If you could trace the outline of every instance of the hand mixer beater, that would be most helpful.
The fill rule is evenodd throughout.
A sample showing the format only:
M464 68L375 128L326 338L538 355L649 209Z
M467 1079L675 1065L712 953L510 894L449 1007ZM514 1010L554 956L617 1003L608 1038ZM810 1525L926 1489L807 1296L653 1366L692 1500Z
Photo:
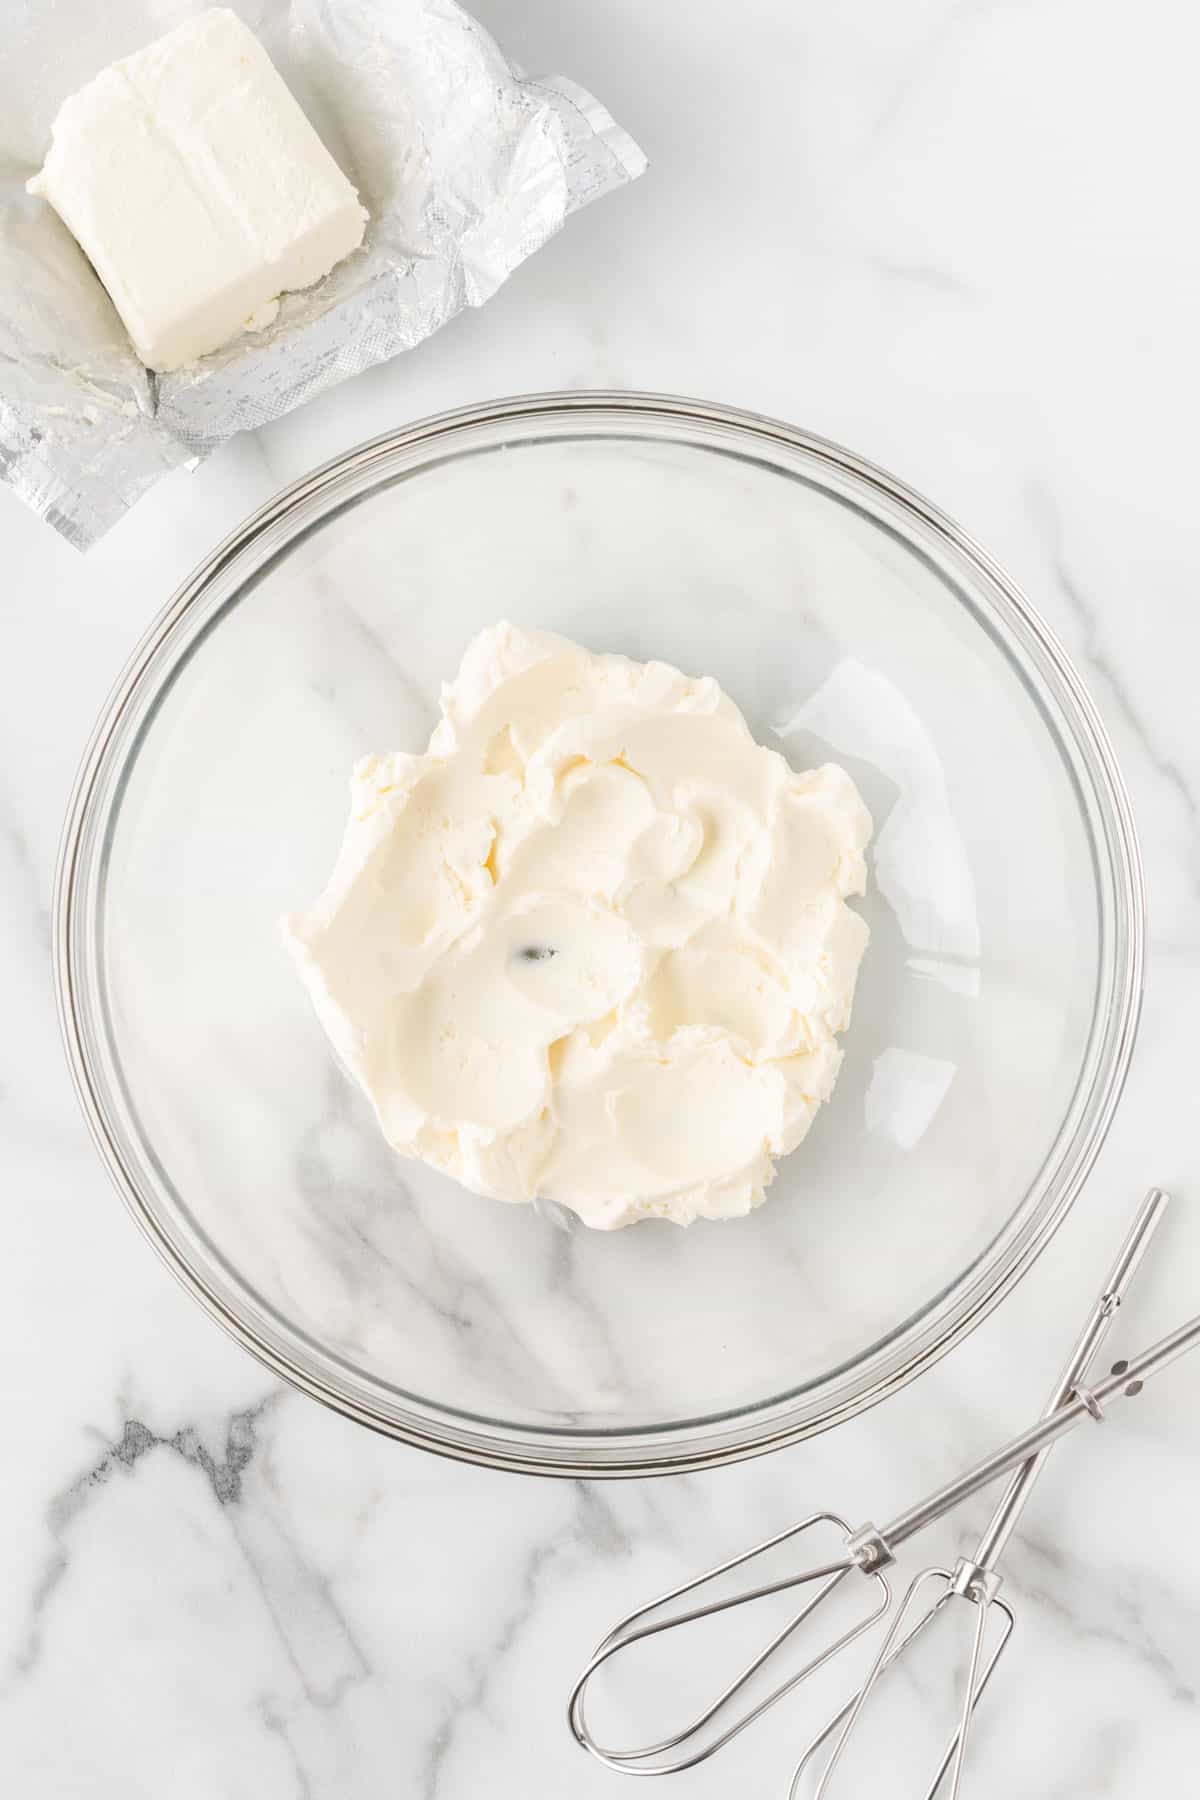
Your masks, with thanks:
M1046 1447L1014 1473L972 1556L960 1558L953 1569L928 1567L913 1578L861 1688L812 1740L795 1770L788 1800L834 1800L841 1786L836 1774L845 1768L844 1755L880 1680L907 1650L951 1622L951 1614L973 1604L975 1612L955 1728L922 1799L959 1800L969 1730L975 1708L1011 1636L1016 1620L1010 1605L1001 1597L998 1563L1049 1454ZM1168 1201L1162 1190L1152 1189L1142 1204L1100 1296L1047 1403L1047 1417L1075 1393L1088 1400L1084 1383ZM991 1616L998 1614L1003 1622L993 1648L984 1656ZM1117 1363L1113 1372L1130 1380L1125 1363Z
M1148 1378L1200 1343L1200 1315L1136 1357L1116 1363L1111 1375L1091 1389L1083 1383L1167 1202L1157 1188L1145 1198L1041 1421L880 1529L869 1523L852 1532L835 1513L818 1513L664 1594L624 1618L602 1641L572 1690L567 1713L576 1741L606 1765L629 1775L656 1776L685 1770L713 1755L869 1629L889 1608L891 1595L883 1573L900 1545L1006 1472L1017 1470L972 1560L963 1559L955 1570L926 1570L912 1585L861 1690L814 1738L795 1774L793 1796L807 1773L819 1780L811 1800L834 1800L831 1785L850 1737L884 1671L958 1599L978 1607L961 1710L953 1736L925 1796L930 1800L950 1770L949 1800L958 1794L970 1718L1012 1630L1012 1612L997 1596L999 1580L994 1568L1052 1444L1086 1418L1101 1420L1110 1400L1137 1395ZM588 1725L584 1701L597 1672L624 1651L649 1638L794 1589L807 1590L798 1609L702 1711L674 1734L650 1744L624 1750L601 1745ZM814 1648L800 1667L759 1699L731 1709L771 1658L793 1639L854 1571L867 1577L876 1592L874 1605L830 1642ZM834 1524L845 1536L842 1552L829 1561L713 1599L658 1614L822 1524ZM998 1644L985 1656L988 1619L998 1609L1004 1625ZM937 1595L905 1631L920 1596L936 1583Z

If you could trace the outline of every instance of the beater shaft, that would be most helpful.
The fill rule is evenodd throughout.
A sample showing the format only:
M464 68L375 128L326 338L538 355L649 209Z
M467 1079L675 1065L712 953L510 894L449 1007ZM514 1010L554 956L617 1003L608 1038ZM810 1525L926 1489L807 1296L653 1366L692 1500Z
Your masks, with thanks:
M1047 1413L1054 1411L1072 1395L1079 1382L1085 1379L1167 1208L1169 1196L1160 1188L1151 1188L1140 1206L1099 1299L1070 1356L1048 1404ZM995 1568L1050 1451L1047 1446L1022 1466L1011 1479L977 1547L973 1562L981 1571Z
M850 1541L857 1562L869 1571L879 1566L877 1555L887 1562L895 1548L1003 1474L1034 1456L1074 1429L1086 1416L1101 1421L1108 1402L1120 1397L1132 1398L1141 1392L1145 1382L1180 1357L1200 1345L1200 1315L1196 1316L1137 1356L1116 1366L1117 1371L1093 1388L1078 1386L1072 1398L1046 1417L891 1522L881 1533L867 1525Z

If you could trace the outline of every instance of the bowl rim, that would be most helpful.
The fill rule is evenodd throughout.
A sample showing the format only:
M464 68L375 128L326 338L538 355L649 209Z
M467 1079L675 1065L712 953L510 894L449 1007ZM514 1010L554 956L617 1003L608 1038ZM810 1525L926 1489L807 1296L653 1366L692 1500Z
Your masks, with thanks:
M230 1335L276 1375L344 1416L412 1446L489 1468L574 1478L664 1475L735 1462L817 1434L857 1415L914 1380L977 1327L1027 1273L1070 1211L1105 1140L1126 1080L1139 1025L1145 968L1144 873L1130 801L1108 734L1082 680L1052 630L986 550L941 510L887 471L835 442L768 416L718 403L634 390L574 389L508 397L434 414L355 445L285 487L232 531L188 576L150 623L115 681L84 749L66 812L56 867L52 907L54 975L58 1016L75 1093L102 1161L134 1221L179 1282ZM452 450L456 434L540 419L585 424L591 420L690 423L806 455L851 477L909 514L984 577L1052 678L1100 806L1113 898L1113 970L1105 1053L1097 1061L1075 1133L1058 1132L1059 1168L1040 1183L1059 1188L1013 1256L981 1281L970 1301L887 1369L816 1417L788 1418L788 1403L775 1403L755 1426L755 1408L714 1422L686 1422L628 1432L565 1432L506 1425L507 1441L482 1432L431 1400L433 1418L385 1416L334 1385L253 1330L164 1231L108 1123L79 1003L86 994L77 947L84 841L109 751L170 634L239 558L296 517L307 530L313 505L401 453L436 446Z

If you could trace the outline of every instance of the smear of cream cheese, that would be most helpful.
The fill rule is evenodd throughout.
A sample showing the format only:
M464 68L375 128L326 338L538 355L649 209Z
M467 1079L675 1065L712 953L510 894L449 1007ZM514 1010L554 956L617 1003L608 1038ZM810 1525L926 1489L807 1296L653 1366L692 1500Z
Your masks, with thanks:
M500 623L469 645L426 753L367 756L353 771L351 816L328 888L309 910L284 920L284 936L335 1050L371 1099L388 1142L483 1194L514 1202L549 1197L601 1230L657 1215L678 1222L743 1215L762 1201L777 1158L798 1146L836 1079L867 927L845 898L863 892L871 820L849 776L833 764L800 774L753 738L739 711L711 678L691 679L665 664L594 654L562 638Z

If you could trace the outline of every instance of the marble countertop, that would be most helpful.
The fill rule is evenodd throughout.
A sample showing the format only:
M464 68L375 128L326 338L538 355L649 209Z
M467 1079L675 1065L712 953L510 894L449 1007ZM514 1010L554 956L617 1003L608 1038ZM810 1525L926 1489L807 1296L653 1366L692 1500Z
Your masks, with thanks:
M774 4L566 7L549 0L479 0L476 11L526 67L566 71L601 96L650 153L651 171L633 188L578 217L481 312L462 317L420 349L161 485L84 560L1 490L0 734L0 1147L7 1203L0 1332L8 1372L0 1530L0 1750L9 1789L35 1800L416 1800L619 1795L623 1784L572 1746L562 1716L566 1675L614 1612L826 1501L851 1516L883 1516L988 1448L1035 1411L1139 1190L1157 1181L1179 1197L1121 1326L1122 1346L1152 1339L1198 1307L1200 1210L1192 1004L1200 1010L1200 749L1193 692L1199 643L1193 437L1200 260L1194 217L1196 23L1180 5L961 0L786 9ZM246 513L319 460L392 425L483 396L579 385L670 390L760 408L847 443L923 489L992 549L1063 637L1106 719L1131 788L1145 851L1151 922L1147 1007L1129 1089L1087 1192L1027 1281L969 1340L901 1396L824 1438L748 1465L664 1482L542 1482L457 1467L371 1436L280 1385L216 1329L162 1268L114 1198L78 1115L58 1041L47 944L56 842L74 768L100 703L134 640L189 568ZM1046 1800L1157 1800L1194 1791L1200 1756L1200 1573L1184 1537L1200 1492L1200 1368L1183 1364L1102 1432L1086 1433L1052 1462L1004 1565L1021 1629L987 1706L965 1792ZM793 1714L672 1787L679 1795L783 1794L801 1726ZM940 1557L967 1547L984 1514L977 1505L924 1541Z

